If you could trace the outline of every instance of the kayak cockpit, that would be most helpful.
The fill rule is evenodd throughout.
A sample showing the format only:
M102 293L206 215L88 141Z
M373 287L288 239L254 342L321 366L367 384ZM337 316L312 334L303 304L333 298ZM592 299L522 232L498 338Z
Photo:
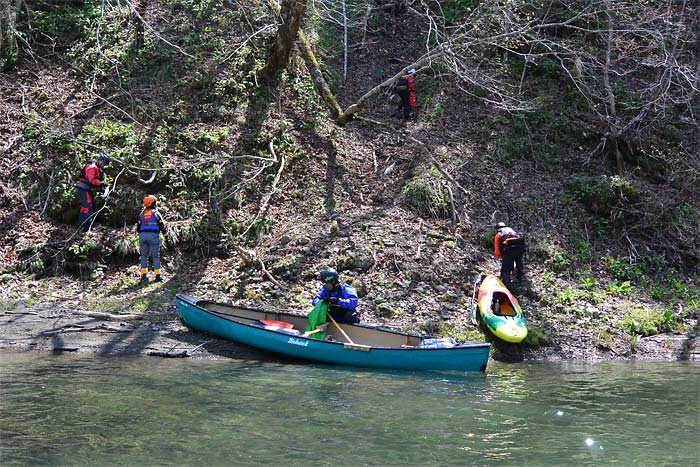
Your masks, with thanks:
M515 316L516 313L515 308L506 293L499 291L495 291L492 298L491 303L491 310L495 316Z

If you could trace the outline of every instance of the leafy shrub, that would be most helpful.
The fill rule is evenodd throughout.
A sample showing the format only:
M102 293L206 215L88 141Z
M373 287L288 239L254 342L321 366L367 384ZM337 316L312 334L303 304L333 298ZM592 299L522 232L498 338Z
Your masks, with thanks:
M523 342L524 345L531 348L538 348L550 345L552 341L552 339L546 332L539 328L535 327L529 327L527 335Z
M444 217L447 213L448 194L441 184L425 177L411 179L404 186L402 192L404 202L422 215L434 217Z
M584 289L588 290L592 290L599 284L598 280L591 276L586 276L581 279L581 284Z
M621 210L630 204L634 204L642 200L642 192L630 181L618 176L599 176L595 177L577 177L567 184L566 191L572 200L583 203L590 212L601 217L616 218L622 214Z
M100 2L90 1L83 2L74 2L59 6L51 6L51 2L38 2L31 7L31 24L33 34L37 35L44 34L50 37L55 37L61 34L78 31L82 31L83 27L100 14Z
M607 287L608 292L613 294L624 295L629 295L634 291L634 287L632 286L630 281L624 281L619 284L617 280L613 280Z
M615 258L609 256L604 259L609 272L619 281L637 281L643 276L645 269L644 263L638 261L634 258L631 257Z
M567 256L563 252L559 251L555 251L553 257L546 261L546 265L550 266L555 270L560 271L564 270L568 268L571 262Z
M621 320L620 326L623 331L630 336L650 336L665 332L680 332L683 328L683 322L681 317L674 316L671 310L667 308L660 313L658 311L640 308L634 308L628 316Z
M87 236L71 244L68 248L68 252L67 259L74 261L81 262L94 258L98 256L101 248L93 238Z
M576 291L572 289L565 289L560 293L559 298L560 296L560 301L565 304L572 304L577 295L578 295Z

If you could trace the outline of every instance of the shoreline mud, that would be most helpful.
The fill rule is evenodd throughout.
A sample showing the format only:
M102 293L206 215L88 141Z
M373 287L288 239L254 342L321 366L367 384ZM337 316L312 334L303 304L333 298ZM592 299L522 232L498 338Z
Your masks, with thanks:
M154 320L135 315L119 315L107 313L41 306L29 306L0 312L0 351L11 352L39 351L57 353L72 352L107 356L148 356L172 358L219 359L225 358L272 360L283 358L262 351L189 329L179 321L174 303ZM633 351L622 353L606 349L582 351L559 345L553 345L536 349L531 349L518 345L493 342L491 359L504 362L535 361L574 361L645 360L668 361L688 360L700 362L700 340L697 336L657 335L640 338Z

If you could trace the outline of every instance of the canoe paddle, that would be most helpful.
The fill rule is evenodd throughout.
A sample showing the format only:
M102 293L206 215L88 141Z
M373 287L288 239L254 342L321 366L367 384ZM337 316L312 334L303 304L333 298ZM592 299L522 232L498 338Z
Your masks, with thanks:
M344 343L344 348L355 350L369 351L371 348L371 346L360 344L356 344L338 324L329 312L327 316L332 322L340 331L344 338L350 343Z
M324 327L322 326L320 326L315 329L311 331L308 331L302 334L301 337L307 337L311 335L315 334L319 332L325 331Z

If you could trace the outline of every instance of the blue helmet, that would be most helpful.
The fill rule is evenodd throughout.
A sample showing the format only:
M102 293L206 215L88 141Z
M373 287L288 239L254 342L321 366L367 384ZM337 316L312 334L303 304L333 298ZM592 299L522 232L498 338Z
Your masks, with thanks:
M331 268L328 268L321 273L320 278L323 283L326 283L334 281L337 282L339 279L339 275L337 271Z
M104 154L101 154L98 159L98 161L103 161L105 165L108 165L110 163L110 159L108 155Z

